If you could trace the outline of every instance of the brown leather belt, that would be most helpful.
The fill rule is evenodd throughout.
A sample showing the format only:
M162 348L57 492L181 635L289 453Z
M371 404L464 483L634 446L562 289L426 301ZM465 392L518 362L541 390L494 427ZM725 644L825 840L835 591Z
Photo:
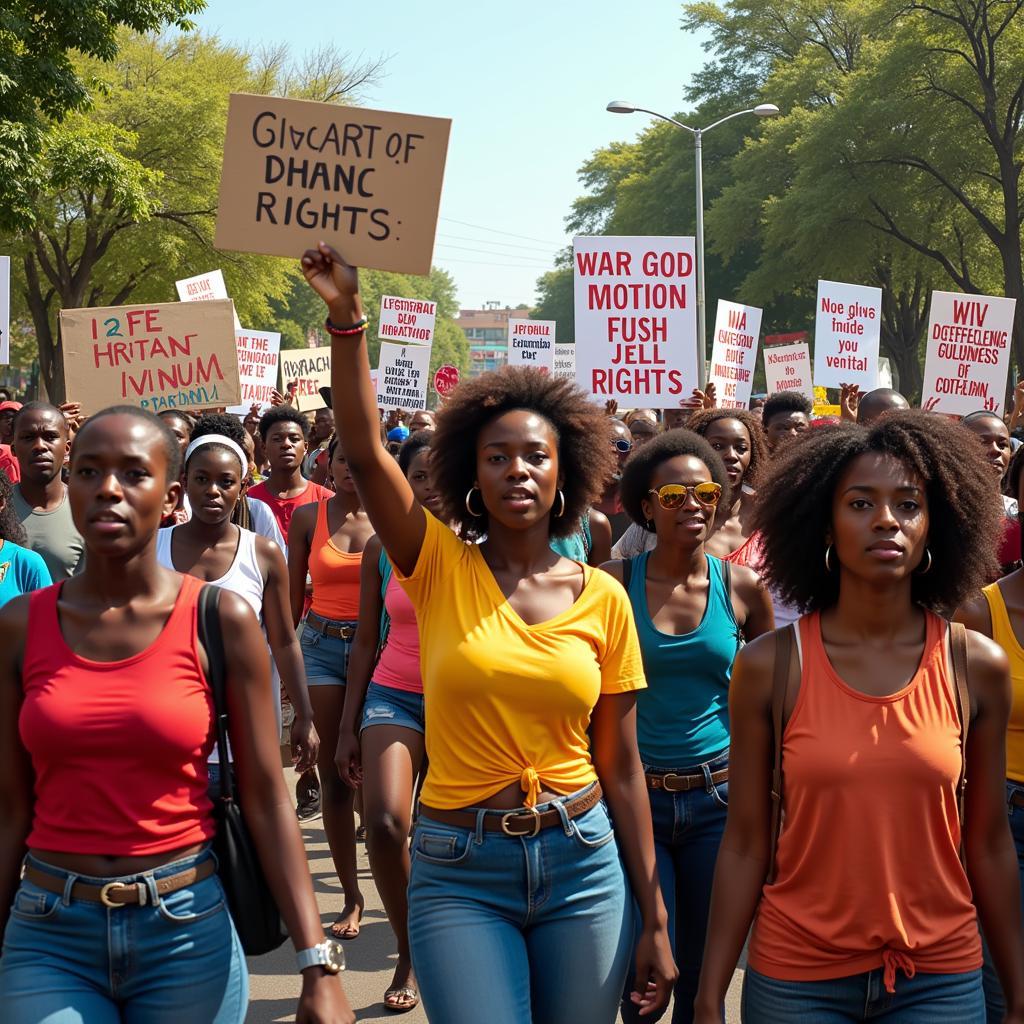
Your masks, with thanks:
M488 811L483 817L483 828L485 832L501 832L509 836L528 837L536 836L543 829L563 825L562 815L554 808L541 812L532 807L504 812ZM478 812L467 810L447 810L437 809L421 804L420 815L443 824L469 829L476 829ZM600 783L595 783L592 787L575 799L566 802L562 805L567 817L571 819L580 816L595 806L603 796Z
M357 627L350 625L340 625L333 621L310 611L306 618L305 626L313 631L329 637L342 639L348 641L353 640Z
M681 775L670 773L661 775L649 774L645 776L648 788L652 790L663 790L669 792L684 792L700 788L705 788L707 784L707 778L704 773ZM729 770L728 766L711 773L710 781L713 786L729 780Z
M1009 803L1011 806L1024 808L1024 792L1016 790L1010 795Z
M101 903L107 907L114 908L130 905L148 905L150 892L146 882L111 881L101 886L76 880L71 889L70 898ZM215 863L212 857L195 867L174 874L153 879L159 896L165 896L210 877L215 871ZM56 876L27 864L24 870L24 877L38 887L55 894L63 895L66 883L66 876Z

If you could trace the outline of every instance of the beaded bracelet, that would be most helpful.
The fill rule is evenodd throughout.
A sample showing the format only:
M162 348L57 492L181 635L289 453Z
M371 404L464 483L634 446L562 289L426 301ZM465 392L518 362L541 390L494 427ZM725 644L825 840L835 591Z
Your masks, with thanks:
M328 317L325 321L325 327L329 334L333 336L351 336L359 334L365 331L368 325L368 319L364 317L351 326L343 327L339 327L333 324Z

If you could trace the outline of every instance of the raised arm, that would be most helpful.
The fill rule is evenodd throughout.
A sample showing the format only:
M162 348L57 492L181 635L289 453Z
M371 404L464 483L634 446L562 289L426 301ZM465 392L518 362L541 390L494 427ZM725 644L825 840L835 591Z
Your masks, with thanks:
M425 514L396 462L380 444L377 397L371 384L366 334L363 330L353 335L331 338L331 376L332 398L338 433L344 445L346 459L364 508L393 563L404 575L411 575L416 566L426 529ZM330 321L337 328L346 328L361 322L363 317L356 270L346 264L333 248L321 242L319 248L306 251L302 258L302 270L308 282L326 303Z

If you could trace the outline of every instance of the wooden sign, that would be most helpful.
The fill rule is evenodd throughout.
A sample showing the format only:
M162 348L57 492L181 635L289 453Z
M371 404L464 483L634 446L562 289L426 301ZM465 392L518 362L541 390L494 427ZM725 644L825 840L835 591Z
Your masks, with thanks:
M303 251L326 240L352 265L420 275L430 272L437 219L451 120L361 109L333 104L232 93L229 106L215 243L217 248L299 258Z
M65 388L68 400L81 402L85 414L93 413L110 405L131 404L157 413L169 409L195 410L237 405L241 398L234 324L234 308L232 300L211 301L61 310L59 318L64 357Z

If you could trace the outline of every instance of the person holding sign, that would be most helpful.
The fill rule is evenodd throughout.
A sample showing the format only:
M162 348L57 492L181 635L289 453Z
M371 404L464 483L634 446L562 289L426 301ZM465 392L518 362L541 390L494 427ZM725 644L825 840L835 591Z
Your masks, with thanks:
M774 465L760 491L758 516L767 583L806 612L796 625L759 638L736 655L730 691L731 748L729 810L715 875L709 930L696 1006L696 1024L721 1024L720 1005L750 932L743 998L744 1019L758 1024L885 1019L907 1024L983 1024L981 923L1008 1000L1007 1022L1024 1023L1024 953L1017 865L1006 817L1004 752L1011 694L1006 657L986 636L952 630L941 615L987 582L1001 511L980 460L963 459L965 432L943 418L912 411L887 415L869 429L846 424L812 432Z
M0 913L6 926L0 972L4 1024L50 1021L170 1021L242 1024L247 1010L247 968L209 845L217 827L207 788L206 759L215 742L208 659L197 625L201 580L165 569L157 560L157 526L178 500L180 451L173 435L155 416L136 407L112 407L92 417L76 435L67 496L88 552L80 574L11 602L0 611L0 796L4 811L0 848ZM269 886L304 966L298 1020L351 1024L355 1020L336 974L336 962L326 948L303 845L281 774L264 643L252 609L234 593L221 592L218 613L224 646L229 729L248 826Z
M638 642L626 595L607 575L554 554L549 540L572 529L613 471L614 450L606 442L607 423L600 410L569 382L512 367L462 384L438 417L432 465L445 516L457 522L461 537L421 508L397 463L380 448L357 273L323 243L302 256L302 272L328 306L334 403L352 475L397 576L413 602L420 628L428 768L413 845L408 926L413 963L428 1019L449 1024L552 1024L570 1021L613 1024L626 977L632 936L631 884L643 918L632 998L650 1012L666 1005L675 975L655 861L650 814L636 744L635 691L645 686Z

